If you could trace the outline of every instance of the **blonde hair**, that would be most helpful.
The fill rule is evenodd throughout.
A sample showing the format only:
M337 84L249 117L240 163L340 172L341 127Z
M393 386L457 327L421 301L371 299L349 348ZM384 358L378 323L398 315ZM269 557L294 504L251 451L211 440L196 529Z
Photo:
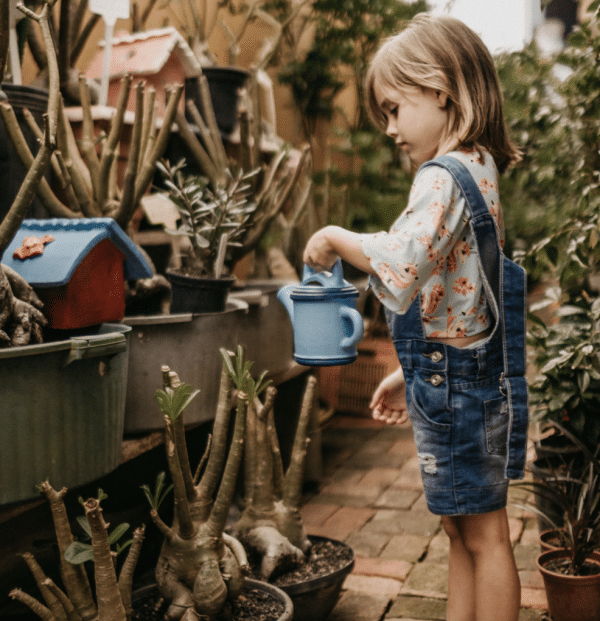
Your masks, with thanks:
M492 57L480 37L460 20L447 16L434 16L422 13L414 17L405 30L385 41L371 61L366 78L367 105L373 120L384 132L387 126L386 116L380 107L374 93L375 84L389 88L418 87L446 93L449 118L447 131L439 146L438 155L463 147L483 147L491 153L501 173L521 158L520 151L509 137L504 116L502 91Z

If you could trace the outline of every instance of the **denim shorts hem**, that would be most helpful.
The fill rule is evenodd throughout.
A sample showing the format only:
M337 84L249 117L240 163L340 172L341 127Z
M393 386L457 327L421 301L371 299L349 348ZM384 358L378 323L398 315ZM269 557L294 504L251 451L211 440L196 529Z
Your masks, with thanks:
M429 511L435 515L444 516L473 515L492 512L504 508L507 504L508 487L509 481L495 485L485 487L458 489L423 488Z

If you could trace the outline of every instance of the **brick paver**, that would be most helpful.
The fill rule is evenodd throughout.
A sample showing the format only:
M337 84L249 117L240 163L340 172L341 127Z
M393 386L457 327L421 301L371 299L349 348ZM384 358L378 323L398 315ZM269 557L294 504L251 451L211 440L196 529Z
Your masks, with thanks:
M428 511L422 488L418 460L410 426L388 427L365 417L344 417L335 415L322 430L324 475L318 494L307 497L302 513L307 532L346 541L356 554L353 572L346 578L341 597L327 621L443 621L446 617L448 540L441 528L441 519ZM540 552L537 523L534 513L522 507L532 500L529 491L511 486L508 509L510 533L522 587L520 621L541 621L548 606L542 579L534 564Z

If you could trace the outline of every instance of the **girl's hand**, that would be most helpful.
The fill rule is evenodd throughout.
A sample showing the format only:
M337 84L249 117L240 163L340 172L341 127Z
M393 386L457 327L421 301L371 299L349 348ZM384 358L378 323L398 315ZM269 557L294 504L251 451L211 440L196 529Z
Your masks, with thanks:
M395 372L383 379L374 393L370 405L373 418L390 424L404 424L408 419L408 414L406 400L406 388L402 366Z
M315 232L307 243L303 257L304 263L316 270L322 269L326 270L330 269L339 257L328 237L328 227Z

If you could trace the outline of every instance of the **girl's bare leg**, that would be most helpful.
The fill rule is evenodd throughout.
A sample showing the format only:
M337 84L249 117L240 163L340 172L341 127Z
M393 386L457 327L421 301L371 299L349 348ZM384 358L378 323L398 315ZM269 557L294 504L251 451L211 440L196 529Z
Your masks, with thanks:
M462 540L457 522L459 518L443 516L442 525L450 540L449 561L448 597L447 606L447 621L475 621L475 600L474 569L473 560Z
M494 512L478 515L459 516L444 520L444 527L451 531L450 581L449 588L448 621L518 621L520 605L520 584L510 539L506 508ZM472 568L472 595L469 599L467 589L457 584L461 574L465 577L469 575L467 558L471 558ZM469 604L458 601L462 595ZM452 563L457 574L453 576ZM457 532L459 537L452 543ZM467 610L472 602L474 607Z

